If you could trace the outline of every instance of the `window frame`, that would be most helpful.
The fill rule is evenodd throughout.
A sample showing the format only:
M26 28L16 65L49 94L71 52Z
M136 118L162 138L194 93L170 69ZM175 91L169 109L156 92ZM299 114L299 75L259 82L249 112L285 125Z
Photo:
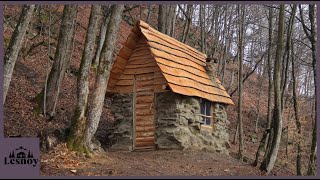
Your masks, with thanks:
M212 125L212 113L211 115L212 111L212 102L206 99L200 98L200 115L202 118L202 125L209 126L211 127ZM203 111L204 108L204 113Z

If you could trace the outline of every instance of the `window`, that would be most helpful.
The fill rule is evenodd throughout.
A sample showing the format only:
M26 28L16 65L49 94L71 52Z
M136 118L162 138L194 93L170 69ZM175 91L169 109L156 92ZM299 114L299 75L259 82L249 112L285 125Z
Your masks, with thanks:
M202 99L200 100L201 104L201 115L203 119L204 124L207 125L211 125L211 101L209 101L205 99Z

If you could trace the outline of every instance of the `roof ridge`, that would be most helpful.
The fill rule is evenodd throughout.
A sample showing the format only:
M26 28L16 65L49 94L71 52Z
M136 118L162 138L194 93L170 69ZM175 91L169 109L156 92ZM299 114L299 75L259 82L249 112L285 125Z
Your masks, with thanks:
M183 43L176 39L153 28L147 23L141 20L138 20L136 24L139 27L137 28L141 28L141 27L147 30L156 31L154 32L160 33L167 38L174 41L179 44L186 47L190 50L191 50L200 55L204 57L205 58L207 58L207 55L204 53L203 53L196 49L184 43Z

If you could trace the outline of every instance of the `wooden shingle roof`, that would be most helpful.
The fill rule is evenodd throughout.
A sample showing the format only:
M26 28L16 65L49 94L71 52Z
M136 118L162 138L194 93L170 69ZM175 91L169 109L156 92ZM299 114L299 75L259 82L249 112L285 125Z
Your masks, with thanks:
M217 78L212 81L206 72L204 66L206 66L206 55L189 46L178 41L171 37L161 33L142 21L138 21L132 30L132 32L127 39L119 53L117 58L114 63L111 71L108 85L108 89L113 89L116 83L116 79L120 76L138 41L141 37L145 37L147 40L148 48L151 52L151 54L159 67L163 75L167 81L167 84L173 92L189 96L195 96L207 99L213 102L218 102L226 104L234 104L230 96Z

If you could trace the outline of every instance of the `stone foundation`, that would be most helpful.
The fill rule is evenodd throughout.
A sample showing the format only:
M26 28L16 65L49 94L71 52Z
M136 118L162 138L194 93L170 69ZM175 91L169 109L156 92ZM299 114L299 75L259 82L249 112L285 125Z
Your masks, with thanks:
M213 127L201 125L202 118L199 116L200 112L200 103L199 98L185 96L169 92L164 93L158 93L156 97L156 124L157 128L156 131L157 137L156 144L158 148L169 149L194 149L212 151L228 154L228 148L230 148L229 141L228 142L229 136L227 132L227 127L228 121L224 106L219 104L214 104L214 114Z
M200 115L200 98L186 96L170 92L165 92L163 93L157 93L155 107L156 112L155 116L156 122L156 146L160 149L180 149L185 150L194 149L218 152L228 154L229 142L229 136L227 132L227 125L229 124L224 105L218 104L219 103L213 104L214 108L213 115L213 127L201 124L202 119ZM132 123L133 119L132 100L132 94L115 94L112 98L112 109L115 119L114 128L110 137L112 140L112 145L111 149L132 150Z
M112 140L112 144L111 149L126 150L131 150L132 148L132 133L133 111L133 107L132 109L133 101L133 95L131 94L116 94L112 96L112 114L113 112L115 122L113 128L109 130L113 133L108 137Z

